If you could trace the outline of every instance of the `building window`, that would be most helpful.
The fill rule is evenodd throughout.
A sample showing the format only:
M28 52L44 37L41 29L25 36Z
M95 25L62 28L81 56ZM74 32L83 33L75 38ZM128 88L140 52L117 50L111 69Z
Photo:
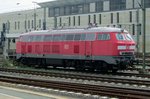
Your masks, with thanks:
M71 6L71 14L76 14L77 12L77 7L75 6Z
M73 18L73 26L75 26L75 15Z
M64 9L65 14L64 12L65 15L70 15L71 13L71 7L70 6L66 6Z
M32 19L32 24L31 22L32 25L32 29L34 26L34 21Z
M126 0L110 0L110 10L121 10L126 9Z
M150 0L143 0L145 1L145 5L146 9L148 7L150 7Z
M17 27L17 23L15 21L15 31Z
M119 23L119 13L117 13L117 23Z
M66 7L62 8L64 9L64 15L66 15Z
M141 35L141 24L138 24L137 27L137 35Z
M101 24L101 14L99 14L99 24Z
M41 28L41 19L39 19L39 28Z
M64 12L64 7L60 7L60 16L65 15Z
M28 20L28 29L30 29L30 20Z
M57 28L57 17L54 17L54 28Z
M90 11L90 4L89 3L85 3L83 9L84 9L83 13L89 13Z
M54 16L59 16L60 14L60 8L54 8Z
M96 2L92 2L88 5L90 5L90 13L96 12Z
M132 22L132 11L130 11L129 14L129 22Z
M59 20L59 24L60 22L59 26L62 26L62 20L60 16Z
M49 18L51 15L50 10L52 9L48 8L48 14Z
M24 24L25 28L26 30L27 28L27 23L25 19L25 26Z
M8 23L7 29L10 30L10 22L8 20L7 24Z
M100 12L103 11L103 1L100 1L96 2L96 12Z
M80 16L78 16L78 24L80 27Z
M83 5L73 5L75 6L71 6L71 14L74 14L83 13Z
M20 29L20 22L18 20L18 29Z
M132 24L132 31L133 29L132 34L133 35L135 35L135 24Z
M72 18L68 17L68 24L70 27L71 23L71 19Z
M96 15L92 16L95 17L93 19L93 23L96 23Z
M88 15L88 22L90 25L91 21L91 17L92 16Z
M111 13L111 24L113 24L113 13Z
M77 8L78 9L78 13L83 13L83 5L78 5Z
M54 9L53 8L49 8L48 11L48 16L50 17L54 16Z

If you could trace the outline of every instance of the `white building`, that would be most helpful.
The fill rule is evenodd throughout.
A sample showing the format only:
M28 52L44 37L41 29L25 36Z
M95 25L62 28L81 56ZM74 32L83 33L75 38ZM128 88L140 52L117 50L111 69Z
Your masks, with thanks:
M30 31L34 30L38 30L54 28L67 27L87 27L89 23L95 23L99 26L107 26L120 27L125 29L129 31L133 36L137 42L140 46L140 51L142 51L142 11L140 6L138 5L142 5L142 0L55 0L57 1L53 1L41 3L38 4L42 7L41 8L29 10L6 13L0 14L0 31L4 30L3 29L3 24L6 24L6 33L21 33ZM146 13L146 52L150 52L150 32L149 34L150 28L150 0L143 0L145 1ZM139 34L139 39L137 39L138 35L136 34Z

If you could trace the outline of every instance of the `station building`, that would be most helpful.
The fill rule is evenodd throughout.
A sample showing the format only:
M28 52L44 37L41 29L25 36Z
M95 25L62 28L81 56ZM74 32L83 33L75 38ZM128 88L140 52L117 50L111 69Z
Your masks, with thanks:
M18 34L35 30L51 29L70 28L77 28L88 27L89 24L97 24L97 26L118 27L128 30L135 40L139 46L137 51L142 51L142 21L143 17L142 12L142 2L143 0L54 0L56 1L43 2L37 4L41 7L39 8L28 10L18 11L0 14L0 31L2 31L4 27L3 25L5 24L6 32L7 35L12 34ZM150 51L150 32L149 34L150 28L150 0L144 0L144 4L146 9L146 52L149 53ZM15 49L15 43L13 39L12 38L8 40L6 39L7 46L8 45L12 45L11 49ZM7 44L10 43L14 43L14 45L12 44ZM8 49L7 47L6 45L6 49Z

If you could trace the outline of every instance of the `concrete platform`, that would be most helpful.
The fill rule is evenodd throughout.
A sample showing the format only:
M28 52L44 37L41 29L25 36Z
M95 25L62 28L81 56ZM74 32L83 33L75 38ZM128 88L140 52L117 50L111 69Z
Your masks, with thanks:
M33 91L20 89L8 87L2 86L0 86L0 99L76 99L74 98L64 96L60 96L49 94L44 93L36 92Z

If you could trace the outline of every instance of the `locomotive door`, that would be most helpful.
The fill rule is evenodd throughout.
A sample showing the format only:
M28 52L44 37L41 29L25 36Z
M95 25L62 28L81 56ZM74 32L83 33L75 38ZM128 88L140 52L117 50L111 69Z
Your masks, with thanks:
M92 42L90 41L85 41L85 56L88 58L90 58L92 54Z

